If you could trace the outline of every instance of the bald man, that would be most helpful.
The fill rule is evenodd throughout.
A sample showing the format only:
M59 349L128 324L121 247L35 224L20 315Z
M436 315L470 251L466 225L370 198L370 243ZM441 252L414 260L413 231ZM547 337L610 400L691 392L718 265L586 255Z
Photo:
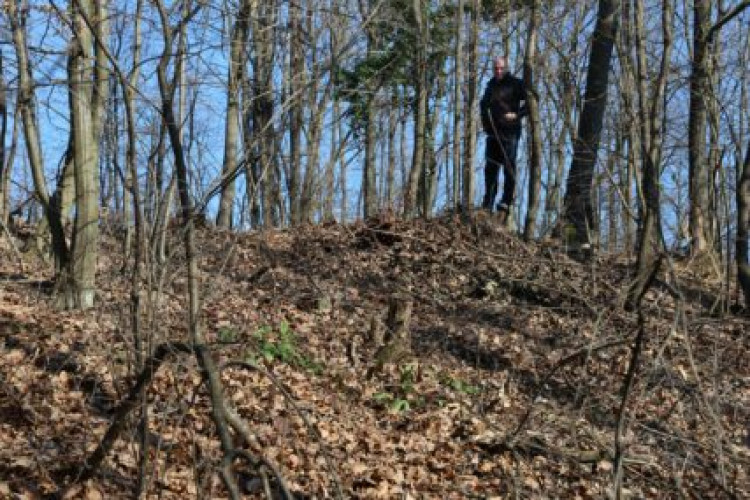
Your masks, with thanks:
M487 136L486 144L485 193L482 204L483 209L491 211L498 191L498 178L500 166L503 165L504 181L502 197L497 207L498 219L503 226L507 224L509 212L514 200L517 168L516 164L517 148L521 133L521 118L528 114L526 103L526 88L523 81L509 74L507 57L501 56L493 59L493 77L488 83L480 103L480 111L483 128Z

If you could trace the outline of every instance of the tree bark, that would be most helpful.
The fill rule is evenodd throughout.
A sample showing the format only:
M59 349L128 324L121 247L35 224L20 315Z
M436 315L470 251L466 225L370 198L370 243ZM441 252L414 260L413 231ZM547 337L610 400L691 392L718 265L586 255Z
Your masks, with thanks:
M460 208L460 195L462 167L461 163L462 127L463 95L462 91L463 83L463 61L464 57L463 50L464 12L464 0L458 0L455 23L454 71L453 114L452 164L452 182L450 199L452 202L454 211Z
M16 56L18 72L18 107L20 112L28 159L33 179L35 194L44 211L45 217L49 224L49 228L52 239L52 249L55 256L57 277L58 282L63 280L62 272L68 268L70 257L70 252L65 237L58 204L50 197L44 173L44 164L36 110L34 90L34 83L29 62L28 49L25 26L28 9L26 3L10 2L7 6Z
M92 307L94 303L96 264L99 238L98 223L99 215L98 144L97 127L101 124L100 113L106 94L101 82L101 66L107 64L99 57L100 51L93 50L93 36L83 17L94 18L98 29L102 29L99 17L95 15L95 5L89 0L77 0L71 8L75 37L72 43L68 65L69 89L75 189L75 213L72 252L72 268L70 288L64 289L64 307L86 309ZM96 62L95 68L89 63L93 58ZM92 91L88 82L95 82Z
M473 211L475 185L474 180L474 169L476 158L477 136L478 127L477 120L478 109L477 88L478 84L479 36L479 24L481 16L481 8L482 4L480 0L472 0L471 19L471 32L468 42L468 62L467 67L468 79L467 104L466 109L470 110L464 123L465 127L464 142L464 158L462 174L462 203L464 211L469 212Z
M620 0L599 0L599 6L588 64L586 90L579 122L578 132L574 145L573 159L568 177L564 205L564 219L575 227L575 240L581 244L591 244L591 237L597 230L591 198L593 177L604 115L606 109L609 74L615 37L617 35Z
M11 162L6 163L6 147L5 143L7 134L8 114L6 84L4 73L4 57L0 50L0 223L7 227L9 216L9 183Z
M301 1L289 3L289 30L290 41L289 64L290 73L288 78L289 98L291 102L289 108L289 150L288 189L290 221L292 225L297 225L300 221L300 214L301 192L300 186L301 174L301 162L303 115L305 104L304 91L306 83L305 72L305 59L303 51L301 22L302 14Z
M254 161L253 176L260 200L260 216L263 227L272 227L274 223L274 198L278 180L274 160L275 132L273 122L274 103L273 96L273 82L274 40L277 15L277 3L273 2L253 2L254 10L252 21L254 53L253 97L247 96L253 103L252 125L253 141L256 147L252 157Z
M222 167L222 185L216 223L218 227L228 229L232 227L232 215L236 189L235 179L238 167L237 155L238 151L240 113L239 108L239 96L242 67L245 62L245 47L247 43L250 18L251 0L242 0L232 32L231 38L228 71L226 118L225 125L224 155Z
M536 85L535 80L535 62L537 47L537 31L540 19L540 0L532 0L527 37L526 52L524 64L524 78L527 91L526 101L529 111L529 178L528 205L523 237L528 240L532 239L535 235L541 185L541 167L542 149L541 142L542 138Z
M663 136L663 118L665 105L665 92L669 71L672 43L672 9L671 0L663 0L662 9L662 57L658 76L652 87L654 89L652 95L648 95L647 84L647 64L644 28L644 16L642 0L635 0L635 21L636 38L637 70L640 133L642 146L644 202L643 215L636 266L636 274L633 285L629 291L628 306L634 307L647 288L652 272L662 250L662 237L659 183Z
M691 252L695 254L708 251L713 241L710 231L709 186L710 178L706 152L706 101L710 78L708 65L709 49L708 32L710 28L711 2L705 1L695 1L693 7L693 58L690 85L689 123L688 127L689 157L689 196L690 200L689 221L691 240Z
M748 141L744 162L738 179L738 184L736 194L736 199L738 216L737 221L736 252L738 281L744 295L746 309L750 310L750 141Z

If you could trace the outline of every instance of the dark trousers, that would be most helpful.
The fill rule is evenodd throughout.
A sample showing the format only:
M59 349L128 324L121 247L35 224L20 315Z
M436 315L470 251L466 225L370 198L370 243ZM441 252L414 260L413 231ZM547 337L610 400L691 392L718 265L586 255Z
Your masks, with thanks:
M485 186L485 193L482 204L483 209L491 210L498 191L498 177L500 166L503 166L504 183L502 196L498 208L509 209L513 202L515 192L517 168L516 163L517 149L520 136L520 132L505 132L500 134L499 139L492 136L487 136L486 147Z

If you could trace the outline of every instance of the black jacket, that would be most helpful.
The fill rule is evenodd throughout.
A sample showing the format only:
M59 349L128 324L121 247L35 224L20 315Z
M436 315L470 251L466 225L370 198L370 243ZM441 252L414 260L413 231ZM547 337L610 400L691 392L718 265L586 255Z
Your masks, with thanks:
M525 102L527 97L526 88L522 80L507 73L500 79L493 77L488 83L480 103L480 110L483 129L489 136L494 136L496 132L503 133L521 133L521 118L528 114L528 109ZM504 115L509 112L517 113L517 118L511 121L505 120ZM520 105L523 100L525 105Z

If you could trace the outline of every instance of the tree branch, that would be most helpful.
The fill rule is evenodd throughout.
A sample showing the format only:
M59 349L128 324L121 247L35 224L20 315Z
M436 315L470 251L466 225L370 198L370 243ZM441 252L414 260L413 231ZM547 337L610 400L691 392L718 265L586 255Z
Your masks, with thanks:
M721 29L721 28L735 17L739 15L744 9L750 6L750 0L744 0L728 12L724 13L720 18L709 30L707 34L707 41L711 42Z

